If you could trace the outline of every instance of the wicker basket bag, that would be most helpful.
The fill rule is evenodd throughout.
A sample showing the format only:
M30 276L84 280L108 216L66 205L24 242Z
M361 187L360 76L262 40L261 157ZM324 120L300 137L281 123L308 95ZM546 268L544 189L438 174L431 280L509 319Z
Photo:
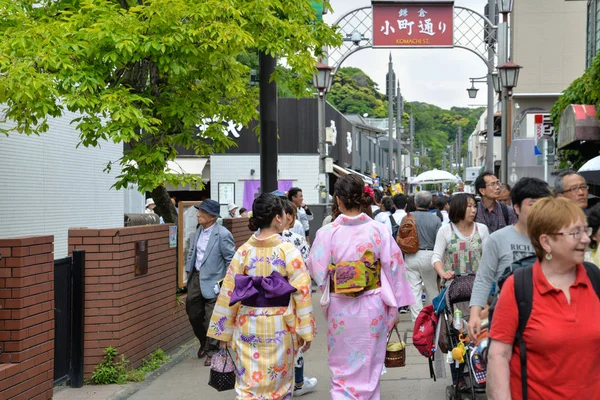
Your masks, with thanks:
M385 358L385 367L387 368L404 367L406 359L406 346L407 332L404 333L404 340L401 339L399 332L396 325L390 331L388 335ZM395 331L397 335L398 341L391 341L392 333Z

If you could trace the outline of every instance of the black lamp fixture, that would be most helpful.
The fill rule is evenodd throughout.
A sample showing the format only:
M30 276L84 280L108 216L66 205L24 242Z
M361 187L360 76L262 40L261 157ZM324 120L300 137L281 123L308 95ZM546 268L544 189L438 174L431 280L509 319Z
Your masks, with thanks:
M514 5L514 0L497 0L497 2L498 12L505 15L512 13Z
M519 72L522 67L510 61L498 67L497 68L499 72L501 86L505 88L509 91L515 87L516 87L518 82Z
M333 68L328 65L323 63L320 58L316 67L317 71L313 77L313 81L314 85L318 92L320 97L322 97L330 91L332 82L332 72Z
M492 75L493 86L496 93L501 93L502 89L502 86L500 81L500 77L498 73L496 72L495 71Z
M469 97L469 98L474 99L477 97L478 89L475 87L474 82L475 81L471 80L472 85L471 87L466 89L468 93Z

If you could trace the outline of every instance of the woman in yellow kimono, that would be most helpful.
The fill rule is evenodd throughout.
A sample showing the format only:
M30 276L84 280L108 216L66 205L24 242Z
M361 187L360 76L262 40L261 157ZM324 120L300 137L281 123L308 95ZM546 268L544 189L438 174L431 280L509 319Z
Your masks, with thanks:
M238 356L236 361L238 370L236 392L238 400L271 399L288 399L292 397L294 372L294 357L301 346L304 352L309 348L315 333L311 294L311 280L300 253L293 245L282 240L280 234L284 227L285 215L282 200L271 194L262 194L254 201L250 229L257 232L237 251L227 271L211 320L208 336L220 340L222 348L230 342Z

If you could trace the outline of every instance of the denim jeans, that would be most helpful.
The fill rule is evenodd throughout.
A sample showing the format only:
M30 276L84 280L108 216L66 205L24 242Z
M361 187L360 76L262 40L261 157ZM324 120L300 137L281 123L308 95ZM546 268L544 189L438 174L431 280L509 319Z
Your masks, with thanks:
M296 384L300 384L304 382L304 363L303 356L304 355L300 354L296 363L295 370L295 382Z

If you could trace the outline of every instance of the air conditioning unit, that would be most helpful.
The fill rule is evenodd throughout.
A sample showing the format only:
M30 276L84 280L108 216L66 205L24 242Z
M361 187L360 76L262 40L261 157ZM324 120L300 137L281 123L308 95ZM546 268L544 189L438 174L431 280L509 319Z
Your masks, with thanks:
M472 182L476 179L479 174L481 167L467 167L465 171L465 182Z

